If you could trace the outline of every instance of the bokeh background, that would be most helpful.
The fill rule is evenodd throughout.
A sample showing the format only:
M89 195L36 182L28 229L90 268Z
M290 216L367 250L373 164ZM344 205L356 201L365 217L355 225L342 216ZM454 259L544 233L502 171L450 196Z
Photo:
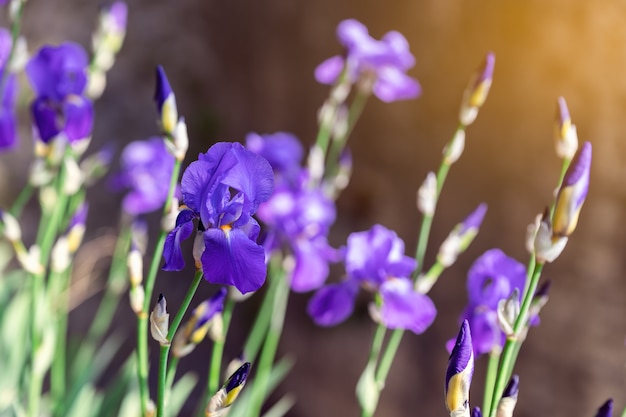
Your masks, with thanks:
M615 397L618 411L626 404L626 124L626 0L539 0L399 0L386 2L367 0L227 0L185 0L173 1L129 0L129 27L126 42L110 75L107 91L96 105L97 118L92 149L114 142L119 150L128 142L156 134L153 100L154 65L164 64L190 130L191 148L187 162L218 140L243 140L247 132L291 131L309 145L315 137L317 110L329 90L313 81L313 68L325 58L341 51L334 34L337 23L348 16L363 21L376 38L395 28L407 37L418 64L410 73L421 81L424 95L416 101L387 104L371 99L349 143L355 160L352 182L338 202L339 217L330 240L340 246L350 232L364 230L377 222L396 230L413 253L420 217L415 207L415 192L428 172L438 167L442 148L454 131L460 97L468 79L487 51L496 52L495 80L490 95L475 124L468 129L466 152L450 173L435 220L427 266L450 229L482 201L490 206L478 239L430 292L440 312L435 324L421 336L406 334L380 402L378 416L446 415L442 394L447 355L444 343L456 334L465 299L465 275L473 260L486 250L496 246L525 263L525 228L550 201L561 164L553 152L552 128L557 96L566 96L580 139L593 142L594 152L590 191L578 228L558 262L545 268L544 277L553 280L550 301L542 313L541 326L532 329L517 364L522 390L515 416L591 416L608 397ZM333 329L316 329L304 312L309 295L296 295L291 299L280 354L292 354L298 362L279 392L293 392L299 402L288 415L298 417L359 415L353 388L365 363L373 330L365 297L349 321ZM95 1L63 0L30 0L26 6L24 28L31 51L43 44L73 40L88 46L98 7ZM26 128L18 152L0 156L1 203L5 207L24 185L32 148ZM101 186L90 193L92 237L111 236L117 223L119 200ZM254 311L253 302L237 311L226 354L237 355ZM188 276L163 273L156 289L167 293L170 305L183 298ZM472 395L474 405L481 403L485 358L478 360ZM186 367L204 374L210 347L203 345ZM118 316L120 326L129 325L130 309L123 305ZM73 327L79 335L87 313L72 316ZM89 311L98 294L79 307L77 312ZM103 277L94 275L92 286L97 288Z

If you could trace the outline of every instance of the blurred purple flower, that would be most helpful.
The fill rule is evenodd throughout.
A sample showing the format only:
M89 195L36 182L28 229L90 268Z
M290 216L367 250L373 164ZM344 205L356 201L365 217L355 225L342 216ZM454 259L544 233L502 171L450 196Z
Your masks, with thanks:
M329 273L329 262L338 262L341 257L340 252L331 247L328 243L327 237L330 227L335 222L336 214L334 202L319 188L311 188L307 169L300 167L303 157L303 148L296 137L289 133L280 132L266 135L248 134L247 139L248 149L266 158L275 171L276 190L270 199L259 206L258 217L268 228L268 234L265 239L267 252L280 247L286 248L293 255L295 263L291 276L291 289L297 292L304 292L316 289L323 285Z
M6 65L12 41L11 35L8 30L0 27L0 73L4 78L1 85L2 91L0 91L0 151L9 150L13 148L16 143L16 124L15 103L17 92L17 85L15 75L9 72L9 68Z
M500 327L497 315L498 302L509 297L516 287L519 291L520 303L525 284L526 276L526 270L525 266L507 255L499 249L490 249L480 256L469 269L468 274L467 286L469 301L467 307L462 315L461 320L468 320L472 333L475 356L490 352L495 345L504 346L505 336ZM452 341L448 341L449 348Z
M163 139L159 137L153 137L146 140L130 142L124 149L121 156L121 171L112 180L112 185L116 190L127 189L127 193L123 200L122 205L124 211L134 216L140 215L161 209L166 201L169 189L170 179L174 165L174 158L168 151Z
M58 135L63 132L71 142L86 138L91 134L93 123L93 107L91 101L83 95L87 82L87 73L88 57L82 46L69 42L56 46L44 46L38 52L28 63L26 67L26 73L35 92L36 97L31 107L35 125L43 142L47 143Z
M164 251L165 265L164 270L180 270L185 266L179 242L190 236L193 230L193 219L198 218L204 246L199 261L208 282L235 286L242 294L259 289L265 281L266 276L265 255L263 247L256 243L260 228L253 216L257 211L259 204L269 199L273 191L274 184L271 166L264 158L247 150L239 143L222 143L214 144L205 154L200 154L198 160L191 163L182 176L181 189L184 202L188 208L179 214L176 226L166 239Z
M404 255L404 242L392 231L380 225L376 225L368 231L353 233L348 237L345 261L347 276L346 280L338 284L329 285L322 288L314 295L309 304L308 312L317 324L327 326L335 325L347 319L353 310L358 288L361 285L379 292L381 302L375 313L386 327L393 329L407 329L419 334L426 330L434 320L436 313L435 307L429 297L416 291L409 277L416 266L415 260Z
M389 31L380 41L372 38L363 24L353 19L341 21L337 29L337 37L346 50L345 56L334 56L321 63L315 70L315 77L318 82L325 84L334 84L345 69L349 82L354 83L364 78L371 78L373 93L381 100L385 102L416 98L421 94L421 88L417 80L408 76L404 73L415 65L415 57L411 54L406 38L397 31Z

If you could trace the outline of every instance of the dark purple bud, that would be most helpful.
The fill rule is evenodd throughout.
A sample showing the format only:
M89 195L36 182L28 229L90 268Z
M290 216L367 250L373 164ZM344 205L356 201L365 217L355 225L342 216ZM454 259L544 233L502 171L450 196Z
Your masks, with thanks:
M513 375L510 380L505 389L502 396L503 398L508 397L513 398L517 398L519 390L519 376L517 375Z
M613 399L608 399L599 409L595 417L612 417L613 409Z
M482 413L480 408L478 407L474 407L472 410L472 412L471 417L482 417Z

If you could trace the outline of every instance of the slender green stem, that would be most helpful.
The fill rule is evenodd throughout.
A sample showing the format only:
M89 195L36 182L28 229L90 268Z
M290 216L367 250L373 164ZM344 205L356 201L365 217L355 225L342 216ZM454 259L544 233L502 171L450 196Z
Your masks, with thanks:
M223 324L223 332L220 340L216 341L213 346L211 358L209 374L207 386L207 392L204 398L208 399L209 396L214 394L218 390L220 382L221 370L224 347L230 324L235 303L231 297L228 297L225 302L222 314Z
M340 137L335 137L331 144L331 145L326 163L325 176L330 179L336 175L338 170L339 160L344 149L348 139L360 117L366 104L370 94L364 90L358 89L353 101L350 106L348 117L348 124L347 129L344 135Z
M53 315L57 315L56 344L52 365L50 378L51 392L54 404L61 404L64 400L67 383L66 370L67 346L67 336L69 305L69 286L71 271L69 267L61 273L53 273L51 277L51 283L56 282L58 285L57 291L51 291L51 295L55 300L50 300L50 304L55 303L53 307Z
M504 347L499 371L494 386L492 397L489 417L494 417L498 402L503 392L514 365L515 347L517 340L513 339L507 339ZM527 293L524 296L520 312L514 324L514 334L519 335L525 325L527 325L530 306L538 284L541 274L544 265L540 263L535 266Z
M166 380L165 397L165 401L167 405L168 399L171 392L177 368L180 358L174 355L170 360L167 369Z
M483 401L483 411L484 415L489 416L493 392L494 387L498 370L498 366L500 359L501 352L499 348L492 350L489 355L488 365L487 370L485 381L485 385Z
M270 324L274 302L274 298L278 282L274 281L271 281L269 286L265 293L261 306L256 316L256 318L251 330L245 343L244 348L245 359L251 362L255 362L259 351L260 350Z
M25 206L31 198L34 191L34 187L28 182L22 189L16 200L14 202L9 211L14 217L19 218Z
M161 345L160 350L157 397L157 417L163 417L165 414L165 399L167 383L167 363L171 344ZM202 269L195 273L194 278L186 295L177 313L169 327L167 338L168 342L172 340L192 300L203 277Z
M278 281L274 302L273 312L268 332L261 354L257 368L257 375L253 384L252 388L247 416L252 417L260 416L262 407L267 391L270 375L282 332L289 294L289 286L285 278L284 270L278 271L270 271L272 279Z
M32 313L30 326L31 338L31 378L29 386L28 416L35 417L39 414L39 408L41 393L45 371L37 368L37 358L41 341L40 330L38 324L38 319L40 315L41 302L44 298L45 288L45 274L54 240L66 209L67 196L62 192L66 174L62 165L55 183L55 189L57 201L51 213L43 213L38 232L36 242L41 251L39 262L43 269L40 273L31 275L32 283L31 291Z
M396 354L403 336L404 332L403 330L394 330L391 335L389 340L385 351L381 359L379 367L376 373L376 380L377 386L383 387L392 365L395 354Z
M168 232L161 230L155 247L148 275L145 281L144 291L145 297L142 312L138 315L137 338L137 369L141 402L142 417L146 417L148 409L149 398L148 377L148 345L147 341L148 335L148 315L152 294L164 247L165 239ZM163 211L165 217L169 212L178 179L182 161L176 160L174 166L170 180L168 196Z
M621 417L626 417L626 407L625 407L622 412Z
M369 357L368 362L369 363L377 364L379 359L382 346L386 332L385 325L379 324L376 329L375 334L373 338L372 345Z

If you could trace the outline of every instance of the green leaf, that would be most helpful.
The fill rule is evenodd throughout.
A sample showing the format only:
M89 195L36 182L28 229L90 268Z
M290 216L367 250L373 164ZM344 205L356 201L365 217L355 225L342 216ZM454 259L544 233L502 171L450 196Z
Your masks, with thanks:
M263 414L263 417L282 417L292 408L295 403L295 398L292 394L288 394L283 397L270 408L267 412Z
M197 376L191 373L187 373L176 382L173 387L168 401L167 402L167 415L177 416L185 402L188 398L191 392L197 383Z

